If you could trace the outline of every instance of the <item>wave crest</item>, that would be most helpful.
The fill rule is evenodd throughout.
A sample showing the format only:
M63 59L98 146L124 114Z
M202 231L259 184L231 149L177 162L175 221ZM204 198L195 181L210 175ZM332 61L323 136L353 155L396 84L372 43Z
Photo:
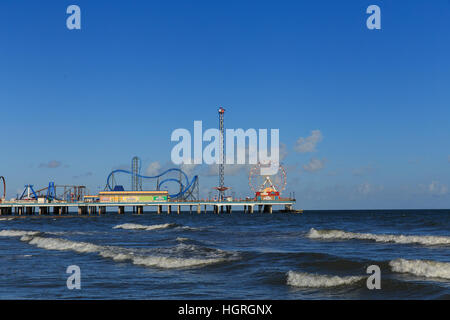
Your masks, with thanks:
M100 245L87 242L75 241L60 238L46 237L42 236L43 233L35 231L7 230L0 230L0 236L9 237L20 237L20 240L40 248L49 250L66 251L73 251L79 253L95 253L102 257L111 259L115 261L129 261L134 264L150 267L155 267L171 269L172 268L185 268L196 267L234 260L237 258L237 255L223 250L191 245L180 244L174 247L150 249L156 254L149 254L147 250Z
M402 273L408 273L420 276L432 278L437 278L450 279L450 263L433 261L429 260L415 260L398 259L388 262L391 267L392 271Z
M299 272L289 271L287 274L287 284L292 286L299 287L313 288L330 287L338 286L343 285L349 285L357 282L365 278L361 276L349 276L343 277L327 275L312 274L303 272Z
M35 231L31 231L13 230L1 230L0 232L0 236L5 237L20 237L30 235L30 236L40 234L40 232Z
M126 224L122 224L114 226L113 229L117 229L136 230L148 230L146 231L154 230L170 228L176 227L178 225L174 223L159 224L157 225L145 225L130 223L124 223Z
M378 234L364 233L360 233L348 232L340 230L317 230L312 227L308 233L307 232L307 237L311 239L336 239L349 240L353 239L366 240L371 240L377 242L384 242L386 243L391 242L401 244L411 244L434 245L450 245L450 237L446 236L432 236L400 235Z

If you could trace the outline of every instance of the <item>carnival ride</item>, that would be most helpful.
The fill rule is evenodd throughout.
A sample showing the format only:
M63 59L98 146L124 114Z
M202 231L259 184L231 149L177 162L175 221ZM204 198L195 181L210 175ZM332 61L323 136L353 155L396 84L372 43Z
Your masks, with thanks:
M85 186L69 185L57 185L53 182L49 182L48 187L41 188L35 191L32 185L25 185L24 191L22 192L21 196L17 198L17 200L32 201L36 201L40 199L44 199L49 202L57 201L74 202L83 201L84 196L86 193L87 189ZM63 190L58 193L62 188Z
M156 190L161 190L161 187L167 183L171 182L175 182L179 186L179 190L177 192L169 194L170 199L189 200L198 200L199 196L198 186L199 182L198 176L196 175L190 180L185 172L178 168L170 168L159 174L152 176L147 176L139 174L135 170L131 171L120 169L114 170L108 175L106 183L105 190L109 191L113 191L117 190L120 185L116 184L116 175L120 173L130 175L135 178L131 179L136 182L136 178L141 179L153 180L156 179ZM180 174L178 178L171 177L159 180L170 173L176 173Z
M255 194L255 198L258 200L273 200L281 198L281 193L285 190L287 179L286 172L283 166L279 163L277 173L273 175L265 175L261 174L261 169L267 166L270 166L270 163L264 164L258 163L250 169L249 176L249 185L251 189Z

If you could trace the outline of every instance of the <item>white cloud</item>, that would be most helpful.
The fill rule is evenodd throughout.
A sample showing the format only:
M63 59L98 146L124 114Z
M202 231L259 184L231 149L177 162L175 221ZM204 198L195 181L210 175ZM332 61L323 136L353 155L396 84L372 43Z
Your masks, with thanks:
M448 186L441 183L437 181L432 181L428 186L428 190L432 195L443 196L441 195L446 195L448 192Z
M181 170L185 172L188 176L192 175L194 171L199 165L197 164L182 164L180 167Z
M325 159L319 160L321 159L315 158L311 158L309 163L305 165L303 165L303 169L306 171L310 172L314 172L324 168L325 163Z
M319 130L313 130L312 132L311 130L311 135L305 138L301 137L296 141L295 150L300 153L316 152L316 146L318 142L322 141L323 137L321 131Z
M160 173L161 173L161 164L157 161L150 163L147 168L145 172L146 175L149 176L154 176Z
M369 194L372 190L373 188L370 184L366 182L366 183L361 184L357 186L357 192L361 194L365 195Z
M367 182L366 182L357 186L357 192L363 195L367 195L371 193L373 193L377 191L381 191L385 188L381 185L373 185Z

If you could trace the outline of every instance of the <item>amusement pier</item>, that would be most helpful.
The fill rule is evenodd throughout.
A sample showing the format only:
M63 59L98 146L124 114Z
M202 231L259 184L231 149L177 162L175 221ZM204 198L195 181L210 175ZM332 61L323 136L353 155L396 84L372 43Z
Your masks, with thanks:
M262 166L259 162L249 172L249 185L254 196L243 198L228 194L230 188L224 185L224 165L225 161L224 144L224 116L225 110L221 106L218 111L219 117L219 129L221 133L220 148L220 153L222 160L219 166L219 185L213 188L215 196L210 192L208 198L202 200L199 196L199 178L196 174L191 180L186 173L179 168L171 168L153 176L146 176L141 174L141 160L137 157L133 157L130 170L114 170L107 176L105 189L97 194L91 194L84 185L59 185L52 181L46 186L37 190L30 184L26 185L21 195L6 201L6 179L0 175L0 184L3 188L3 195L0 193L0 215L17 215L21 216L42 215L65 215L76 212L80 215L102 215L108 212L115 212L122 214L129 212L140 214L145 212L168 213L195 212L199 214L209 212L217 214L224 213L232 213L233 209L251 214L255 212L271 213L276 212L303 212L299 210L294 210L295 196L281 197L286 185L286 172L280 163L277 174L269 176L260 175ZM131 178L130 190L125 190L124 186L117 183L118 177L124 175ZM143 190L143 181L154 181L152 190ZM175 185L176 191L169 193L167 185Z

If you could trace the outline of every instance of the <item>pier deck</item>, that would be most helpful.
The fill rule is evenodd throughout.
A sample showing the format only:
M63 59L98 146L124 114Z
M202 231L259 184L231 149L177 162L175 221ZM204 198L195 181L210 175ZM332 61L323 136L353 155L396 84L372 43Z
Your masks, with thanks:
M133 212L140 214L144 213L144 208L155 208L157 213L162 213L165 207L167 213L171 213L174 206L177 214L181 213L183 208L189 207L189 212L197 211L197 213L208 212L207 208L212 208L212 212L217 213L224 212L231 213L234 207L242 208L245 213L253 213L256 207L259 212L273 213L273 206L278 206L287 211L292 210L295 200L291 199L288 200L271 200L255 201L251 200L233 201L225 201L221 202L215 201L180 201L146 202L64 202L42 203L33 201L27 202L4 202L0 203L0 215L10 215L14 214L23 215L31 215L36 213L37 210L39 214L49 214L51 210L55 214L68 214L70 209L76 208L79 214L105 214L108 209L117 208L117 212L122 215L125 211L125 208L131 208Z

